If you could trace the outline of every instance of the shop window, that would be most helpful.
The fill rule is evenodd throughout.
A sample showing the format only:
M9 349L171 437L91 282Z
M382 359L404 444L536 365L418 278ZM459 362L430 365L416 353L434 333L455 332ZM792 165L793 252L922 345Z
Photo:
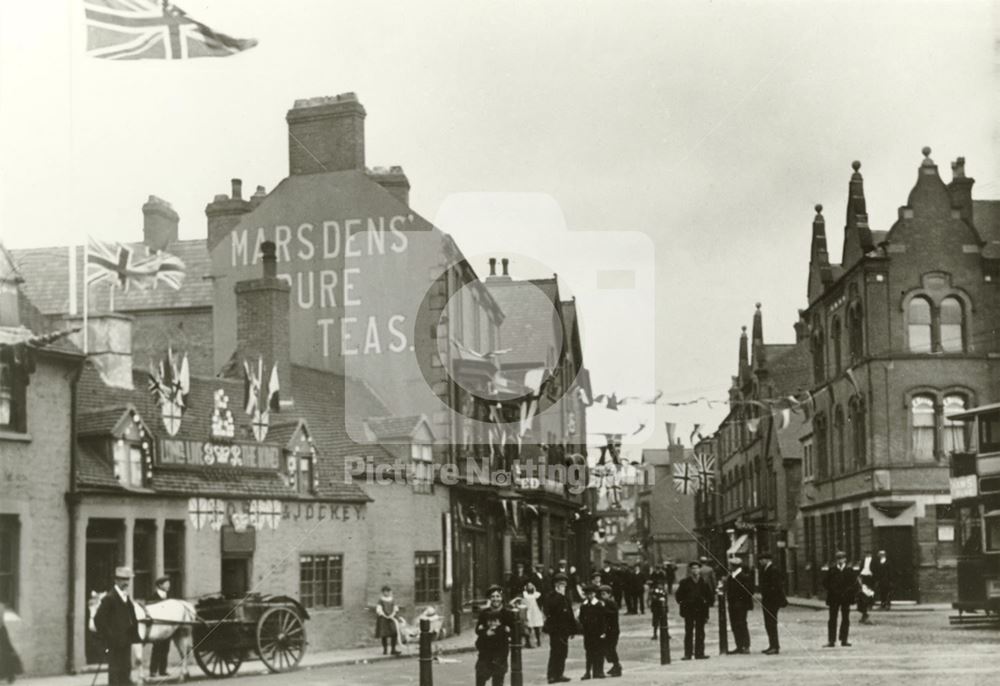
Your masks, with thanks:
M978 555L982 553L982 535L981 522L977 505L958 508L958 514L956 536L962 555Z
M179 520L167 520L164 525L163 538L164 574L171 579L171 596L176 597L184 597L183 577L184 553L184 522Z
M979 433L979 453L1000 452L1000 411L994 411L981 414L978 419Z
M18 591L19 541L20 527L18 517L14 515L0 515L0 603L16 611L18 607Z
M953 394L944 396L943 400L942 445L944 454L949 455L954 452L962 453L966 451L968 434L967 425L964 421L951 419L950 415L962 412L967 408L966 398L961 395Z
M440 598L441 577L440 556L439 552L417 552L415 556L414 570L415 574L414 601L418 603L427 603L438 602Z
M944 352L964 352L964 312L962 303L957 297L947 297L942 300L939 307L940 331L940 349Z
M300 557L300 600L306 608L322 607L343 607L343 557L340 553L327 555L305 555Z
M914 297L909 303L907 310L908 347L911 352L927 353L932 351L932 324L931 305L930 301L923 297Z
M915 461L933 461L935 457L935 400L933 396L925 395L917 395L912 398L910 411L911 417L911 448Z
M983 518L985 533L986 552L1000 552L1000 511L993 511L986 514Z

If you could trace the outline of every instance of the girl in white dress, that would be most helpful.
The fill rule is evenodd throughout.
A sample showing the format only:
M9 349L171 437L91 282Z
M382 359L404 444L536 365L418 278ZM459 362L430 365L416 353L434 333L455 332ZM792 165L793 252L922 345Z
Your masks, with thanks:
M525 586L522 596L525 605L527 609L526 616L526 622L528 629L525 637L526 647L531 648L531 636L533 631L535 638L535 645L540 647L541 643L541 629L544 623L544 617L539 605L539 601L541 597L541 593L537 590L532 582L528 581Z

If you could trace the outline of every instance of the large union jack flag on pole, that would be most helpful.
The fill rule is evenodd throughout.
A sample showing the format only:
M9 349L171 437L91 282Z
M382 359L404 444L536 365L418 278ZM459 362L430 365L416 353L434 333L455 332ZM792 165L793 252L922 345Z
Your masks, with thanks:
M692 494L698 489L698 484L696 475L692 466L686 462L673 465L673 475L674 485L677 491L685 495Z
M699 454L695 454L693 458L694 468L699 480L700 487L707 492L711 492L714 481L715 457Z
M106 280L126 291L130 285L136 285L142 290L161 282L176 290L180 288L185 273L185 265L178 257L162 252L157 252L150 255L140 255L131 247L118 243L107 243L90 237L86 257L86 282L88 286Z
M254 47L258 42L253 39L237 39L215 31L186 15L182 10L163 0L84 0L87 29L87 54L96 58L120 60L153 59L182 59L202 57L225 57Z

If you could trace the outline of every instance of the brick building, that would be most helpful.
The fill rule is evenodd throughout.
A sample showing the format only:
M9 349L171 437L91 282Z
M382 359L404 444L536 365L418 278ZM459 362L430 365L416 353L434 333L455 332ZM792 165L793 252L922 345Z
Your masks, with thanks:
M26 673L53 674L67 669L67 652L72 649L66 623L74 532L64 496L75 489L70 476L76 456L73 445L74 402L85 357L64 339L47 342L48 323L22 293L22 278L5 249L0 244L0 602L21 616L18 646Z
M669 560L676 562L694 560L699 554L699 542L695 532L695 512L696 494L682 494L675 487L673 477L673 465L686 462L694 452L678 443L670 445L667 449L643 449L642 462L644 469L653 471L644 479L637 496L639 537L642 541L647 563L655 564Z
M807 308L801 312L799 328L809 335L813 381L811 435L803 435L804 460L800 565L803 579L843 548L853 560L870 550L885 549L895 566L895 597L926 602L952 599L955 587L955 543L939 535L954 518L948 487L948 454L966 449L966 426L948 417L957 410L997 401L997 359L1000 349L992 332L1000 315L997 289L1000 278L1000 201L972 200L973 179L966 177L963 157L952 163L952 181L946 185L926 147L913 189L887 232L870 228L863 181L857 161L849 183L844 242L840 264L830 261L822 207L818 206L812 229Z

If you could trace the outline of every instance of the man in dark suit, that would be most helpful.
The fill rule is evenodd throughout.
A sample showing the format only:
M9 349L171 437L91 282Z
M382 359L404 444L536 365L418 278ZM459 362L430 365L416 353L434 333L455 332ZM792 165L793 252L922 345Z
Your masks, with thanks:
M748 571L739 558L730 558L731 570L725 581L725 595L730 623L734 637L735 648L729 651L730 654L750 654L750 636L747 624L747 614L753 607L754 582L752 573Z
M585 597L579 609L579 622L582 632L585 654L585 673L580 680L589 680L593 678L605 678L603 666L603 651L606 635L606 612L604 604L596 596L597 590L592 584L584 587Z
M759 557L761 568L759 585L764 618L765 627L768 637L769 647L762 652L769 655L777 655L780 651L780 645L778 631L778 611L788 605L784 591L782 574L774 564L770 553L764 552Z
M835 564L827 569L824 581L824 586L827 595L826 602L829 610L828 629L828 642L825 647L835 647L835 641L838 637L837 626L837 616L839 612L841 618L840 622L839 639L842 646L847 647L851 646L848 640L850 624L850 615L851 607L859 591L858 573L846 562L846 553L842 551L837 551Z
M700 572L701 564L697 561L691 561L688 566L688 576L679 582L675 596L679 606L681 616L685 619L684 660L691 660L693 651L695 659L708 659L704 652L705 632L704 628L709 614L709 609L714 603L714 590L708 584Z
M644 568L641 564L636 564L634 568L632 578L633 582L634 604L633 613L645 614L645 596L647 588L648 576Z
M523 562L516 562L514 571L508 576L507 583L506 594L508 599L512 600L521 597L525 583L528 579Z
M877 559L872 562L871 569L874 583L875 583L877 595L881 609L889 610L891 606L892 568L890 563L887 558L885 549L878 551Z
M528 578L525 582L529 579L532 581L538 591L541 592L544 598L552 589L550 586L549 581L543 571L544 566L540 563L535 566L535 569L528 574Z
M567 682L571 680L564 675L566 661L568 654L568 640L577 633L577 623L567 591L568 578L561 573L553 576L553 590L546 599L544 611L546 618L542 630L549 634L550 646L547 674L549 684Z
M94 625L105 644L108 657L108 686L131 686L132 682L130 677L132 644L139 642L135 608L128 594L128 590L133 571L127 567L117 567L115 573L115 583L111 590L105 594L94 616Z
M149 670L150 678L169 675L167 671L170 641L153 641ZM156 579L154 593L148 600L149 604L160 602L169 598L171 582L169 576L162 576Z

